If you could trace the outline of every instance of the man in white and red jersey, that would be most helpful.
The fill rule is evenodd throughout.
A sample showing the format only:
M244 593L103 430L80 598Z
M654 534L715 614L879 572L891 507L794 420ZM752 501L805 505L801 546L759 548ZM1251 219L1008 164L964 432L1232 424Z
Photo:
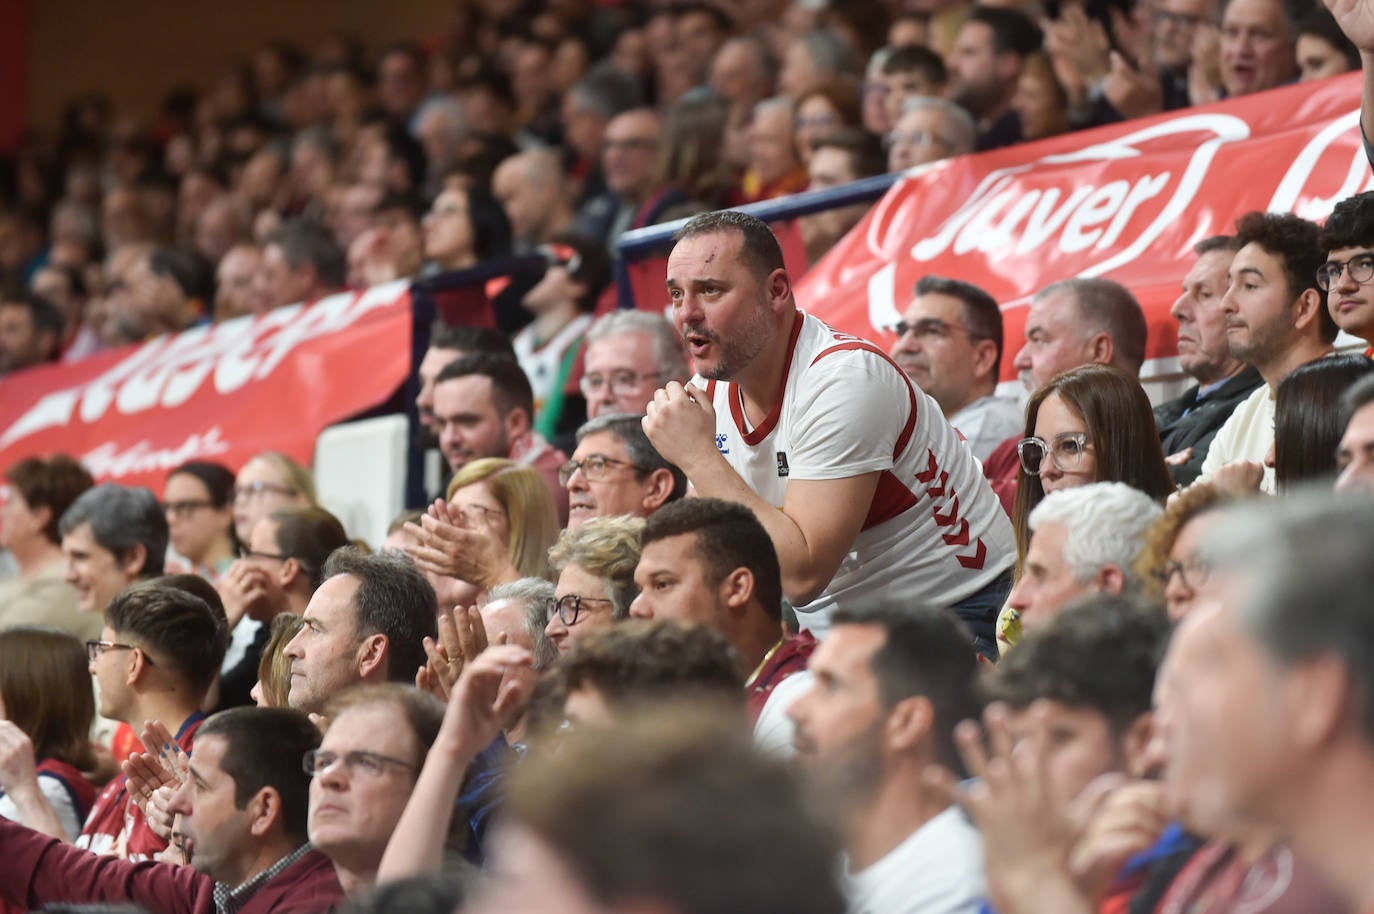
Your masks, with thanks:
M688 387L673 383L657 392L644 421L649 438L664 457L684 470L698 494L741 502L752 509L772 538L780 559L784 593L795 606L802 628L822 636L833 608L893 600L954 607L974 631L980 649L991 648L991 622L1008 590L1014 549L1012 529L972 455L932 401L876 345L834 330L798 309L777 240L765 223L743 213L724 211L696 216L680 231L668 262L666 283L675 319L699 375Z

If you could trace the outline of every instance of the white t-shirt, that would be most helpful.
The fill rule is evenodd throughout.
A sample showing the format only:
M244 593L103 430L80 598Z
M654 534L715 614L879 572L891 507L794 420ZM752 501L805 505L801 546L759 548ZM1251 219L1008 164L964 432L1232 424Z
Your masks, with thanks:
M552 339L537 347L533 323L515 334L511 342L519 364L529 378L534 398L536 414L542 411L544 405L556 392L560 378L560 372L563 361L568 352L582 337L592 322L592 315L580 314L559 330Z
M1239 404L1218 431L1210 446L1202 466L1199 479L1204 481L1212 477L1222 466L1235 461L1244 460L1262 463L1274 441L1275 398L1268 384L1262 384ZM1269 494L1276 494L1275 472L1271 467L1265 467L1261 490Z
M67 835L68 841L75 841L81 830L83 823L78 816L70 793L60 779L40 771L37 779L42 794L50 803L58 817ZM6 794L0 792L0 816L13 821L20 821L18 810L13 800Z
M882 471L864 526L827 587L817 599L796 609L800 627L821 636L828 629L830 612L837 606L864 605L883 600L950 606L988 585L1015 561L1012 526L971 453L937 407L880 349L865 341L835 330L801 311L795 324L781 397L757 428L746 420L740 392L734 383L693 381L711 393L717 417L716 444L729 463L761 498L782 508L789 479L830 480Z
M1023 432L1025 420L1024 409L1016 400L990 395L974 401L950 418L950 422L964 437L970 449L980 461L986 461L993 451L1006 440Z
M982 838L957 806L952 806L919 828L885 856L864 870L848 877L849 914L977 914L986 895L986 883Z

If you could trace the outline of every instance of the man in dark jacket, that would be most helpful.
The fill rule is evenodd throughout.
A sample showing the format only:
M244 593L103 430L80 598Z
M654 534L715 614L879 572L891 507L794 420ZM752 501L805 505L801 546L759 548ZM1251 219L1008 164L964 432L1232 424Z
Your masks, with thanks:
M1183 292L1170 310L1178 323L1179 366L1198 382L1179 398L1159 405L1155 411L1156 422L1174 481L1185 486L1197 480L1211 441L1239 403L1246 399L1262 381L1258 371L1230 356L1221 299L1228 286L1228 272L1236 247L1231 236L1217 236L1200 241L1194 248L1198 258L1183 280Z

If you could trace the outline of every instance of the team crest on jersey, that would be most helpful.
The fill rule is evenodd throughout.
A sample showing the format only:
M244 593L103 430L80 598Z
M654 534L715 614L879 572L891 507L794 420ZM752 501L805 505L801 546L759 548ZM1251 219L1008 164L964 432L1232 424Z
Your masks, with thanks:
M720 453L724 455L729 455L730 451L726 444L728 439L726 434L722 433L718 433L715 437L716 444Z
M789 468L786 455L783 451L776 452L777 468L777 474L780 479L789 476Z

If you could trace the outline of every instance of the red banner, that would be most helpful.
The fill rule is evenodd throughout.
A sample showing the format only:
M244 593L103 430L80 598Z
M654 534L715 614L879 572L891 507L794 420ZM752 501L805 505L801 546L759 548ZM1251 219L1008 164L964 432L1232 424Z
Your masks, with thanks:
M194 329L74 363L30 369L0 382L0 472L24 456L62 451L79 458L98 480L148 486L160 494L167 471L189 459L211 459L236 468L261 449L281 450L309 465L316 437L326 426L384 402L407 376L411 366L411 307L406 282L396 282L262 315Z
M1006 342L1002 378L1014 379L1010 364L1021 344L1028 297L1047 283L1074 276L1106 276L1131 288L1145 309L1150 328L1146 376L1173 371L1177 326L1167 313L1193 260L1192 244L1206 237L1233 231L1235 218L1253 210L1292 212L1310 219L1323 220L1338 200L1374 187L1358 129L1361 76L1357 73L1015 147L933 163L900 180L849 235L805 275L796 292L802 306L841 329L889 345L892 338L878 329L899 319L920 276L934 274L976 282L1003 304Z

